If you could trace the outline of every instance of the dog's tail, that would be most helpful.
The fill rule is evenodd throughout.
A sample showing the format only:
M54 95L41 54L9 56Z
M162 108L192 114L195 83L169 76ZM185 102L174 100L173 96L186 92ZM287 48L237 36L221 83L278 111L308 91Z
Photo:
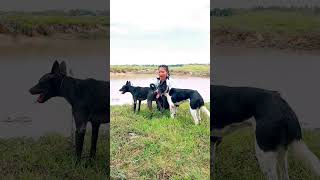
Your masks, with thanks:
M210 118L210 113L206 107L204 106L203 106L199 109L203 112Z
M320 177L320 162L316 155L313 154L302 140L297 140L299 141L293 141L291 145L293 148L294 153L298 159L304 163L314 174Z

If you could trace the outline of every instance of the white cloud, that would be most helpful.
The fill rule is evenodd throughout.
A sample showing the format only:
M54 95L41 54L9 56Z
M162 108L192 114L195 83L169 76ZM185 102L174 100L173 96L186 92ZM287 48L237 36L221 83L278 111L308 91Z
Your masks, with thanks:
M148 59L150 64L157 63L152 60L159 61L160 57L170 59L171 65L179 62L192 63L205 59L206 63L210 62L209 52L210 8L210 1L208 0L144 0L111 0L110 12L111 36L111 64L118 64L121 62L125 63L129 56L137 64L144 64ZM187 49L184 44L188 44ZM163 61L159 63L165 63Z
M135 27L139 30L144 31L153 31L166 30L174 28L183 28L205 30L209 25L208 23L210 18L209 13L209 0L142 0L111 0L111 24L117 25L118 23Z

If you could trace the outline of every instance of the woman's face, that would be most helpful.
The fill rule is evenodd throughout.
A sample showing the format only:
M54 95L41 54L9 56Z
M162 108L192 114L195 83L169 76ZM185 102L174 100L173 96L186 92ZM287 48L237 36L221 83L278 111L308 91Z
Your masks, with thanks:
M168 74L167 73L166 69L162 67L160 67L159 70L159 76L160 80L166 80Z

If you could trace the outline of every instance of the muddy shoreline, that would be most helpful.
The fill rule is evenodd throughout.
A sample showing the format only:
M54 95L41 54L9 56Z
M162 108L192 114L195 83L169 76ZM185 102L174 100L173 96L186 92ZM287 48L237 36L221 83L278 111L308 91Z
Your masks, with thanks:
M111 77L114 76L112 77L130 76L138 75L142 76L147 75L156 75L155 71L132 71L120 70L122 71L113 70L111 67L110 73ZM182 71L177 71L171 70L171 73L175 75L175 76L179 76L200 77L210 77L210 72L200 72Z
M229 29L217 29L212 31L212 37L211 42L215 45L219 45L240 46L252 48L267 48L282 49L305 50L320 50L320 34L313 33L302 35L294 35L288 36L281 34L252 32L246 31L241 31Z
M106 26L100 25L96 25L89 27L82 26L78 25L58 25L42 26L38 26L27 29L15 30L10 29L6 26L0 23L0 34L3 34L13 36L22 35L30 37L35 37L48 36L48 37L57 35L58 34L65 34L71 36L92 36L96 36L102 34L106 34L108 27Z
M121 79L130 78L128 77L135 79L143 78L148 77L148 78L152 77L156 77L158 76L155 72L151 73L139 72L130 72L122 73L110 72L110 79ZM211 76L200 76L184 73L174 73L173 76L176 77L197 77L208 78Z
M14 37L0 34L0 54L3 60L13 57L18 57L22 59L29 57L38 56L50 56L51 58L68 56L76 54L80 55L97 54L105 54L106 57L108 52L105 50L109 48L109 46L106 42L106 38L94 39L82 39L71 37L61 35L53 37L36 37L18 36Z
M155 72L141 72L137 71L123 72L115 72L111 70L110 74L112 78L113 77L119 77L124 76L122 77L129 76L133 76L138 75L142 76L147 75L152 76L152 75L156 76ZM210 72L206 73L207 72L202 73L192 72L176 72L172 71L172 74L176 75L174 76L195 77L210 77Z

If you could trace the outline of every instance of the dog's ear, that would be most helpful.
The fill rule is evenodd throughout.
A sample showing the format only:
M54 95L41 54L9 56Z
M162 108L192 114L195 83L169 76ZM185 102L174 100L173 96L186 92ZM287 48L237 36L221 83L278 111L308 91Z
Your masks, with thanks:
M131 85L131 83L132 82L128 81L128 85Z
M53 64L51 71L51 73L56 74L58 74L60 72L59 65L58 61L55 61Z
M129 83L129 81L126 81L126 85L130 84Z
M65 76L67 75L67 70L65 61L62 61L60 64L60 73Z

